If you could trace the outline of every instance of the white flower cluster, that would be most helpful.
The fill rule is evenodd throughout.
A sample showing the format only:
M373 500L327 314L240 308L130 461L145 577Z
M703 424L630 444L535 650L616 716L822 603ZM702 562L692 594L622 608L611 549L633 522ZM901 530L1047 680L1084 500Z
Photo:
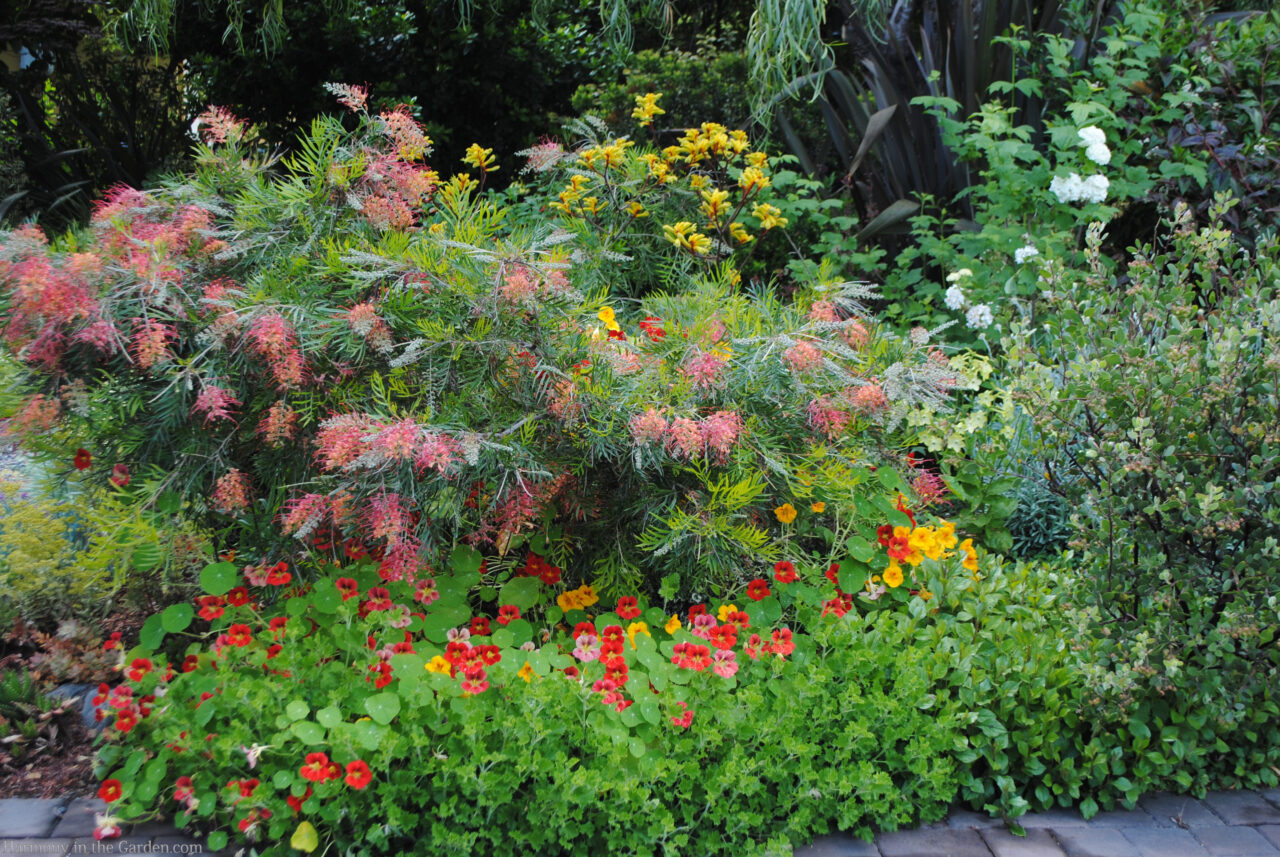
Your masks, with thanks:
M972 271L966 268L962 268L948 275L946 279L951 284L945 293L944 302L949 310L958 311L966 305L967 299L960 285L961 281L966 278L972 276ZM984 329L990 326L994 321L992 312L989 306L984 304L970 306L966 314L966 324L972 329Z
M1106 198L1109 187L1109 180L1101 174L1096 174L1083 179L1077 173L1071 173L1068 177L1064 178L1056 176L1051 181L1050 190L1061 203L1083 202L1088 203L1102 203Z
M1106 144L1105 133L1096 126L1089 126L1079 130L1078 134L1082 145L1086 146L1086 158L1100 165L1108 165L1112 155Z
M1016 264L1021 265L1025 263L1030 259L1039 255L1039 250L1033 245L1029 244L1014 251L1014 256Z

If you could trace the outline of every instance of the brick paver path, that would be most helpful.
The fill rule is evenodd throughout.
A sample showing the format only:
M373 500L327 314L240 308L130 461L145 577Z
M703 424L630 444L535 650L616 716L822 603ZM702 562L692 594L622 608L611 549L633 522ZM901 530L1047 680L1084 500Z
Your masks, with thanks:
M796 850L796 857L1280 857L1280 788L1260 792L1236 791L1211 792L1203 799L1161 793L1144 796L1135 810L1103 812L1086 821L1072 809L1029 814L1019 819L1027 835L1017 837L1000 821L966 810L955 810L945 821L914 830L879 834L872 843L841 835L828 835ZM97 797L56 800L20 799L0 800L0 855L37 855L59 857L80 854L214 854L167 824L147 824L127 830L120 839L93 841L94 814L106 807Z

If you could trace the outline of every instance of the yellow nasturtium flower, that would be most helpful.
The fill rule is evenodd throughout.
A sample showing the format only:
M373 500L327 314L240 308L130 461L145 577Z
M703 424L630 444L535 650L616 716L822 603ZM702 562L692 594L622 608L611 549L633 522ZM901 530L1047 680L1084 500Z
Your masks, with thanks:
M903 575L902 570L896 561L891 560L890 564L883 573L883 580L885 584L891 588L896 588L902 584L903 580Z
M818 501L811 504L811 511L818 514L825 512L825 502Z
M797 518L797 510L789 503L785 503L774 510L775 515L778 521L784 524L790 524Z
M517 675L527 683L531 683L532 679L536 674L529 661L526 661L522 668L518 671Z
M441 656L437 655L430 659L424 666L427 671L435 673L448 674L451 669L450 664Z
M723 623L727 620L729 616L738 612L736 605L726 603L721 605L718 609L717 614L718 620Z
M673 614L664 626L664 630L669 634L674 634L676 630L679 630L682 626L678 616Z
M609 330L617 332L621 330L620 326L617 324L614 310L607 306L600 309L597 316L605 325Z
M640 621L629 624L626 631L630 645L634 650L636 647L635 642L635 638L638 633L653 638L649 630L647 623Z

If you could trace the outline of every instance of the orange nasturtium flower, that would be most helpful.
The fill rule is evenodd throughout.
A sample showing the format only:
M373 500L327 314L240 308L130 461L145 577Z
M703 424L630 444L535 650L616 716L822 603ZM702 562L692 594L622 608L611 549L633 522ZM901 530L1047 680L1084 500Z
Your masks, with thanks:
M786 524L792 523L797 518L797 510L789 503L785 503L773 510L779 522Z

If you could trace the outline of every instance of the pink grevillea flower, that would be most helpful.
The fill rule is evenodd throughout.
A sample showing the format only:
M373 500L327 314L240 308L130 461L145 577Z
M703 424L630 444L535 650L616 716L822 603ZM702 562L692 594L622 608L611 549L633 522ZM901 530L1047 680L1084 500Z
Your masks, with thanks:
M651 408L644 413L632 417L629 423L629 427L633 438L636 443L641 445L654 443L661 439L667 430L667 420L656 410Z
M112 321L100 319L92 322L74 334L72 340L90 345L104 354L112 354L119 350L120 336Z
M386 427L370 438L369 445L371 449L385 458L393 461L402 460L410 460L414 455L419 440L419 426L413 418L405 418Z
M379 574L384 581L401 581L414 582L420 563L419 559L421 544L417 539L404 535L390 539L379 567Z
M215 485L212 497L212 502L215 509L224 514L232 514L237 511L249 508L251 484L248 476L237 469L233 468L218 479Z
M446 434L428 432L423 434L414 454L414 463L420 474L430 468L439 473L445 473L451 464L457 460L460 450L457 442Z
M701 421L700 430L706 453L722 464L726 462L743 429L743 422L741 416L735 412L720 410Z
M299 539L306 539L323 523L330 510L330 503L326 496L315 493L307 493L301 497L287 501L280 519L285 535L293 535Z
M827 397L821 397L810 402L807 407L808 422L816 432L823 433L832 438L836 437L841 434L853 419L852 414L838 407Z
M144 370L149 370L154 366L173 358L168 345L177 338L176 330L170 325L150 319L136 318L133 320L135 329L131 344L131 349L138 364Z
M203 414L205 426L213 421L224 420L233 421L232 410L241 403L228 391L217 386L208 384L203 387L192 408L192 414Z
M364 110L367 104L368 94L367 90L364 86L338 83L327 83L323 86L331 94L337 97L338 102L353 112L360 112Z
M864 414L873 415L882 411L888 406L887 398L879 385L873 384L867 384L857 388L850 398L852 404L855 409Z
M284 389L300 386L305 375L305 363L297 347L297 336L293 325L278 313L272 312L258 317L249 328L250 349L259 357L266 360L278 385Z
M797 373L809 371L822 365L823 357L821 351L811 343L802 341L795 344L784 353L782 359L792 371Z
M698 422L687 418L678 418L673 420L668 429L666 443L668 449L675 456L690 459L701 456L705 443L701 428Z
M807 318L812 322L839 322L839 316L836 307L832 302L824 300L814 301L811 307Z
M237 141L243 132L245 124L223 107L211 106L197 118L196 123L202 140L207 144L211 145Z
M867 345L870 339L870 335L866 328L860 322L854 321L850 321L845 324L840 333L841 337L850 348L856 350L860 350Z
M61 415L61 404L57 399L38 394L28 399L18 414L14 416L10 422L10 428L22 435L33 435L47 432L56 425Z
M392 111L384 111L378 115L383 123L383 131L394 147L396 155L403 160L411 161L420 159L431 150L431 142L424 132L422 127L411 115L407 106L401 104Z
M700 390L707 391L717 388L723 383L721 372L726 363L725 358L716 352L699 352L688 360L680 370L682 375Z
M369 500L364 513L364 521L374 538L398 539L407 531L409 523L409 514L403 503L403 497L393 492L382 491Z
M280 448L293 439L296 433L298 415L285 401L276 401L268 409L259 422L256 430L266 444L274 448Z
M322 470L331 471L344 467L359 457L368 448L363 439L366 433L377 425L370 416L361 414L343 414L331 418L321 423L316 439L317 452L315 457Z

